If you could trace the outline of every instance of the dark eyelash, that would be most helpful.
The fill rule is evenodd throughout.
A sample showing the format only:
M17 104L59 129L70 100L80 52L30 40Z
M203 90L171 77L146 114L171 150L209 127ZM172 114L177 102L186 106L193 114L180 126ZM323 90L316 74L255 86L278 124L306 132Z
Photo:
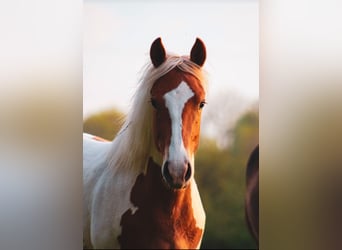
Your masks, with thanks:
M206 105L204 104L208 104L204 101L202 101L201 103L200 101L199 108L201 109Z

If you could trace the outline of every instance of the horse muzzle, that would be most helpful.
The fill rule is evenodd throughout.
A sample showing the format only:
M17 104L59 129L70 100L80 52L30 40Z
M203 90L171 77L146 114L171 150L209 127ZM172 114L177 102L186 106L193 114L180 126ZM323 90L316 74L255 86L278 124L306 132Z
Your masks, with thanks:
M186 161L182 162L167 161L163 164L162 171L162 175L165 181L171 189L179 189L186 188L188 184L192 174L192 170L191 165L189 161L185 160Z

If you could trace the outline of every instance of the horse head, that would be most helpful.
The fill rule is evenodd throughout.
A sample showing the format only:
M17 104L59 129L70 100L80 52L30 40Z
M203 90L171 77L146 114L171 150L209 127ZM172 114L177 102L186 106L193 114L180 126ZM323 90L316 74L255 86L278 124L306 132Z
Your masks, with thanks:
M155 147L162 157L162 167L161 169L163 178L170 188L176 189L185 188L194 176L194 155L198 147L199 143L201 116L202 109L205 104L205 90L202 81L198 75L186 72L180 67L175 67L156 80L151 90L151 104L153 108L153 134ZM191 50L189 57L185 56L179 57L179 65L184 64L194 69L194 72L201 70L206 58L206 49L204 44L198 37ZM160 38L158 38L151 44L150 57L154 68L162 67L168 58Z

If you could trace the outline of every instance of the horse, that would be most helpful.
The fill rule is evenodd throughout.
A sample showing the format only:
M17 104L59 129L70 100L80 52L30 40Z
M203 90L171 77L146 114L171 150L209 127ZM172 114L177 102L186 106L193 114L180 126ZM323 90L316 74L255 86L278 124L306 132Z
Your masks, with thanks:
M206 48L202 40L197 38L190 51L190 55L182 56L166 53L160 37L154 40L150 48L150 59L145 67L133 99L133 103L127 115L125 122L113 141L107 141L90 134L83 133L83 246L87 249L191 249L200 248L205 226L205 213L194 177L195 168L194 157L199 145L201 114L204 106L207 86L206 74L203 66L206 59Z
M245 202L245 217L250 234L252 235L258 246L259 242L259 144L254 147L254 148L250 154L247 162L246 175L246 183L247 189L246 187Z

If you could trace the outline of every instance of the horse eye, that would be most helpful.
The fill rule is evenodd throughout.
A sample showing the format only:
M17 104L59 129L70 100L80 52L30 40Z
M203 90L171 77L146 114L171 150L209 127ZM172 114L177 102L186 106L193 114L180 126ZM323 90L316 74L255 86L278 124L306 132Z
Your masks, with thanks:
M200 102L199 107L201 109L205 106L206 102L205 101L201 101L203 102Z
M151 98L151 100L150 100L153 107L157 109L157 103L155 99Z

